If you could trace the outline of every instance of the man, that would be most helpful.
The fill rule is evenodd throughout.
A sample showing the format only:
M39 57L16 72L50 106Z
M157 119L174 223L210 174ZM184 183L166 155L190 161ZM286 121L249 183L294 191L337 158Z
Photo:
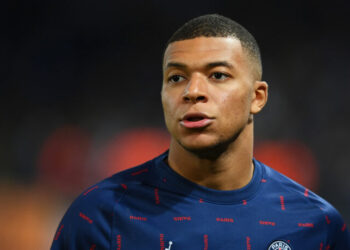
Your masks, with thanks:
M262 70L259 50L255 40L242 26L225 17L217 15L206 15L191 20L174 33L167 45L163 61L163 85L161 94L166 124L171 136L169 151L154 159L139 166L117 174L86 190L70 207L59 226L51 249L167 249L172 250L207 249L350 249L349 232L340 215L330 204L312 192L259 162L253 158L253 116L261 111L267 101L268 85L261 80Z

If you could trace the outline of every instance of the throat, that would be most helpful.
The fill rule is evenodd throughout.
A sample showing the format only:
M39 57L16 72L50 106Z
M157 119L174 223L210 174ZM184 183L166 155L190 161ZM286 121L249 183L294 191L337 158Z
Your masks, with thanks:
M246 167L242 169L234 169L232 168L224 170L212 169L209 174L208 174L203 178L193 181L198 184L205 187L217 190L226 191L236 190L244 187L249 184L249 183L253 177L254 169L254 165L252 162L251 165Z
M182 158L183 162L179 161L174 162L170 156L166 163L167 163L173 170L186 179L201 186L203 186L212 189L226 191L239 189L247 185L252 179L254 171L254 166L252 158L234 158L226 159L220 158L219 160L213 161L206 159L200 159L197 157L189 157L188 159Z

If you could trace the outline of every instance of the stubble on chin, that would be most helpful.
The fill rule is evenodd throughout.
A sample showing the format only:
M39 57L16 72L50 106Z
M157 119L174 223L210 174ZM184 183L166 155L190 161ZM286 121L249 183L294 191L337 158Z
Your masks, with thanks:
M241 128L235 133L232 136L225 140L219 140L211 145L207 146L200 146L192 147L184 145L180 140L177 140L178 144L182 147L187 151L193 154L202 159L210 160L212 161L217 159L228 150L229 146L233 144L242 132L244 130L245 126Z

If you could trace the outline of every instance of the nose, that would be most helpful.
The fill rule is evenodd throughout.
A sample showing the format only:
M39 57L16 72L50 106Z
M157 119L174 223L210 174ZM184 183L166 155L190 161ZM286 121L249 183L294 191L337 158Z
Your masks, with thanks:
M204 79L200 76L192 76L189 82L188 82L183 94L183 100L186 102L190 102L195 103L202 102L204 103L208 101L207 86L207 84Z

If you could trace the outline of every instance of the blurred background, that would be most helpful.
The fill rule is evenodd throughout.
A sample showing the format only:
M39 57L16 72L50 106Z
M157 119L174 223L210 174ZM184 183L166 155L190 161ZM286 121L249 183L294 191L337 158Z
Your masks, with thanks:
M342 214L346 222L350 224L350 146L350 114L349 110L350 76L349 48L350 2L346 1L236 1L205 0L197 1L162 1L158 0L138 1L38 1L4 1L0 10L1 21L0 52L0 222L0 249L48 249L60 220L72 200L87 187L114 173L154 157L166 150L169 140L163 120L160 98L162 76L161 64L164 45L173 32L186 21L201 14L216 13L225 15L241 23L255 36L261 48L265 79L270 85L269 104L256 118L255 157L293 178L330 201Z

